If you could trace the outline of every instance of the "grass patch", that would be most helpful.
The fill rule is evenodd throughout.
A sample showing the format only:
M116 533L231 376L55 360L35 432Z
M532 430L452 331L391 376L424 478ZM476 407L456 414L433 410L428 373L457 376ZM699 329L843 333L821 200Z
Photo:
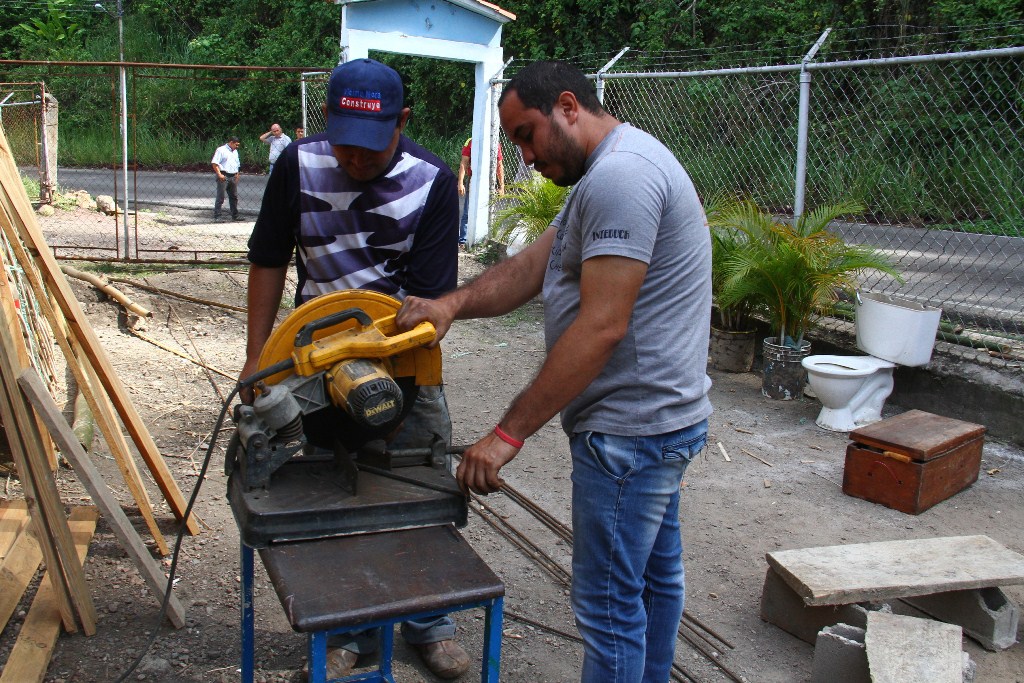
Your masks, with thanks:
M65 211L74 210L78 205L77 200L74 195L66 192L61 187L57 186L54 191L54 207ZM40 182L22 175L22 182L29 200L36 203L40 202L41 198Z
M485 266L492 266L506 256L506 245L494 240L488 239L474 250L473 257L477 262Z
M1004 220L989 219L983 220L966 221L951 223L941 223L929 225L929 229L946 230L976 234L997 235L1020 238L1024 237L1024 219L1016 223L1012 223Z

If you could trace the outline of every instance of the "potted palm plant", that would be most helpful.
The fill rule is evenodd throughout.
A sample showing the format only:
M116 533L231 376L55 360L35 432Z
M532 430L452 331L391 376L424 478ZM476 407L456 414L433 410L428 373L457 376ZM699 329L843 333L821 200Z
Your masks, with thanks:
M770 398L791 399L801 395L806 376L800 362L810 352L810 342L804 337L819 316L830 314L842 294L853 295L857 287L857 276L867 270L882 271L902 281L891 262L880 252L872 247L848 244L827 229L840 216L860 213L864 207L854 202L844 202L823 206L804 214L791 224L778 221L769 213L760 210L751 202L739 202L721 221L744 233L748 239L746 246L730 255L724 264L724 279L718 298L725 307L747 299L764 311L775 334L763 340L764 370L762 393Z
M525 244L531 243L547 229L565 203L569 188L558 186L532 169L528 177L510 184L506 195L493 199L498 208L495 213L494 234L496 239L508 245L517 240Z
M726 281L726 265L734 255L746 249L751 238L747 231L739 227L742 205L734 198L718 192L703 203L711 232L712 248L711 270L713 309L709 346L709 361L715 369L731 372L748 372L752 369L756 347L756 332L752 316L757 308L755 299L751 297L741 297L724 306L720 295Z

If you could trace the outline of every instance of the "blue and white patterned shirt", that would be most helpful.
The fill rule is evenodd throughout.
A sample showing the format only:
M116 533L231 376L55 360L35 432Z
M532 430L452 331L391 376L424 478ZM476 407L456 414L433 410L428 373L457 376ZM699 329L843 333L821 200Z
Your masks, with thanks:
M435 298L456 286L458 251L458 201L454 174L439 158L402 135L391 164L382 176L370 182L355 181L339 166L324 134L301 139L287 148L278 160L269 179L258 218L249 241L249 262L271 268L287 265L296 252L298 279L296 306L318 295L342 289L367 289L403 298L408 294Z

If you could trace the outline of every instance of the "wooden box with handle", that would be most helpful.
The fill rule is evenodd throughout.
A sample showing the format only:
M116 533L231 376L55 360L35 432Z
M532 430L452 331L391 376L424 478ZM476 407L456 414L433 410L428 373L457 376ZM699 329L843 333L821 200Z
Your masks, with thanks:
M851 431L844 468L843 493L911 514L918 514L973 484L979 475L984 438L986 427L917 410L910 411Z

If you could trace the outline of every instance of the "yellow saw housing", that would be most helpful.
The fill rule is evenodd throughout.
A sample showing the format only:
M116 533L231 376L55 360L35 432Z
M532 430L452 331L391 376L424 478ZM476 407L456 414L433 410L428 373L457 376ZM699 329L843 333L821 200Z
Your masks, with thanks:
M395 325L395 317L402 303L395 298L367 290L342 290L314 298L295 309L272 333L264 347L259 363L260 370L291 357L295 367L271 376L264 381L269 385L278 383L291 375L310 376L320 372L327 372L332 400L341 407L345 407L346 397L337 392L347 392L352 385L344 368L353 365L347 361L368 359L383 373L395 378L413 377L417 386L437 385L441 383L441 352L439 347L425 348L437 337L432 323L422 322L410 331L400 332ZM299 341L299 334L305 327L349 309L359 309L373 322L365 326L357 319L350 319L312 333L309 343Z

